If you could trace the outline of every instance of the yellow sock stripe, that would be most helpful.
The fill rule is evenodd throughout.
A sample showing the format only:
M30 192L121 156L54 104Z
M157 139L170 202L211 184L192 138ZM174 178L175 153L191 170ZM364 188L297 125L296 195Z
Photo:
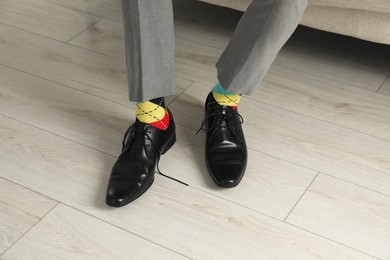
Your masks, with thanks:
M213 93L213 96L216 101L221 105L232 106L238 106L239 102L240 102L241 96L239 95L230 95L215 93Z
M148 101L141 103L137 104L136 109L136 116L141 122L148 123L152 123L158 121L159 121L164 118L166 112L164 108L160 106L149 101Z

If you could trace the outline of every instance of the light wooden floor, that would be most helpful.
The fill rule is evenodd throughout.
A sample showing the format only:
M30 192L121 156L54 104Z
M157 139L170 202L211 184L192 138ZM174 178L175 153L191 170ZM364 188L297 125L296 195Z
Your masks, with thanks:
M177 96L169 99L177 124L178 142L162 159L160 167L163 172L189 183L187 187L158 175L154 184L144 196L126 207L115 209L104 205L105 191L111 168L120 150L123 133L134 119L134 104L128 103L119 0L0 0L0 259L280 259L390 259L390 47L300 27L278 56L265 79L254 95L244 98L240 106L250 154L247 175L236 189L217 189L205 169L203 149L204 135L194 135L202 119L203 100L216 81L215 63L228 41L240 16L238 12L188 0L175 1Z

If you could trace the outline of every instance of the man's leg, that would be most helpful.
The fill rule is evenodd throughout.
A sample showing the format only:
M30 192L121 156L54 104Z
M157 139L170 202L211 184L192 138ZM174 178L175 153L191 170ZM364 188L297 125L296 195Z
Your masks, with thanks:
M165 106L164 97L175 93L174 61L174 42L172 2L168 0L122 0L123 19L125 32L125 40L126 60L129 89L129 100L137 102L136 109L136 120L126 132L124 137L122 151L118 159L113 166L107 190L106 201L108 205L118 207L126 205L140 196L152 185L156 168L161 155L171 148L175 141L175 126L171 112Z
M175 94L174 57L174 35L172 2L169 0L122 0L122 5L123 19L125 34L125 44L127 73L129 89L129 99L132 101L141 102L156 98Z
M258 86L274 60L277 54L296 28L307 5L307 0L253 0L241 19L227 47L216 64L219 83L215 86L206 99L205 117L206 139L206 163L210 174L217 185L224 187L234 187L240 182L246 170L247 158L247 150L244 135L241 127L242 119L237 110L240 100L240 94L250 94Z
M290 37L298 25L305 10L307 5L307 0L253 0L241 19L228 45L221 56L216 65L218 73L218 77L219 81L225 90L235 93L250 95L259 84L267 72L281 48Z

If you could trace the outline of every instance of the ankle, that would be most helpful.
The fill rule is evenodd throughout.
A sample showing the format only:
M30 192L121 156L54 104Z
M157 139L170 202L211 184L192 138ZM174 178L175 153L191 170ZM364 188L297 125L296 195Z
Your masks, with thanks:
M165 101L164 97L161 97L142 102L137 103L136 108L136 117L138 121L145 123L162 130L166 130L169 126L170 120L169 114L165 106Z
M219 83L217 83L214 87L211 92L212 96L212 99L218 104L222 106L229 106L233 108L233 109L237 109L241 99L241 95L233 93L227 90Z

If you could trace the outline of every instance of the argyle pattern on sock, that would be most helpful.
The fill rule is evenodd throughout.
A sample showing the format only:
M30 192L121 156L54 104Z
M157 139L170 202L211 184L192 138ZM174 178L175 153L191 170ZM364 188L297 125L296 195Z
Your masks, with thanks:
M169 114L165 106L165 101L163 96L162 98L158 98L154 99L144 102L137 103L136 108L136 118L140 121L151 125L162 130L166 130L169 126L170 119Z
M213 89L212 92L215 100L219 105L228 106L232 107L233 109L237 109L238 106L241 98L241 95L232 93L232 92L227 91L222 87L220 83L217 83Z

